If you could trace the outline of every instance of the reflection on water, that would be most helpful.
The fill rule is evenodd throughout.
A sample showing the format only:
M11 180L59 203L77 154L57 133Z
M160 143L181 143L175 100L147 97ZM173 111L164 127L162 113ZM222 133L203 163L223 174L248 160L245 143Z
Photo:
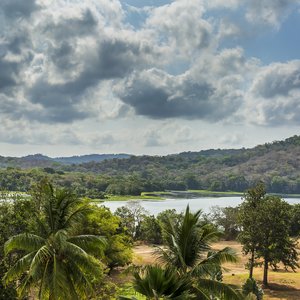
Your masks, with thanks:
M225 207L230 206L234 207L240 204L242 201L241 197L200 197L202 198L182 199L176 199L156 200L136 200L151 214L156 215L161 212L167 209L174 209L178 212L184 211L187 205L189 205L192 211L195 211L201 209L205 212L209 212L209 211L212 206L216 206ZM101 205L104 205L109 208L110 208L113 213L118 207L125 206L128 201L115 201L109 202L110 201L101 203ZM291 204L300 203L300 198L286 198L285 200Z

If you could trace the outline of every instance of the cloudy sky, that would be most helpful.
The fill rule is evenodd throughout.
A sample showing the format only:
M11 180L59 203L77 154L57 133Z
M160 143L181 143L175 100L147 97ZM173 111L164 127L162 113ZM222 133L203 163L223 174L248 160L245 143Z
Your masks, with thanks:
M52 156L60 156L99 153L163 154L212 148L226 148L249 147L262 143L286 138L300 132L300 0L290 0L84 0L0 0L0 155L20 156L33 153L41 153Z

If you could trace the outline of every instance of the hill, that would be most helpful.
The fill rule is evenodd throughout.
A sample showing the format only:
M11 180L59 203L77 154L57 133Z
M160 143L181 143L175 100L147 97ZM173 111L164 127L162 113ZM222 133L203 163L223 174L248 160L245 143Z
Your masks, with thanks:
M57 157L53 158L40 154L33 154L35 155L30 155L19 158L15 157L6 157L0 156L0 167L18 167L22 168L41 167L56 167L61 164L78 164L90 162L100 162L104 160L129 158L132 155L126 154L93 154L77 156L65 157Z
M300 193L300 136L294 136L285 140L261 145L248 149L213 149L196 152L186 152L164 156L132 156L124 154L116 155L98 155L76 156L69 158L51 158L41 155L35 155L22 158L0 158L0 166L13 168L9 170L3 169L0 174L0 185L7 188L8 177L12 178L17 177L21 179L24 173L27 181L40 178L46 175L62 185L74 187L83 194L92 192L96 194L110 193L117 194L138 194L142 191L205 189L220 191L243 191L258 181L264 181L269 192L284 193ZM22 190L28 188L29 183L24 183ZM8 176L8 172L20 174ZM32 166L40 168L33 171Z

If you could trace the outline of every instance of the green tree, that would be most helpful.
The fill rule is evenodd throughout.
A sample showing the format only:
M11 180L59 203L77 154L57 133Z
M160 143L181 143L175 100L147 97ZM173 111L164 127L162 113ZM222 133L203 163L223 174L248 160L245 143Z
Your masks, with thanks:
M10 193L2 191L0 196L1 200L0 205L0 269L0 278L4 276L8 269L9 259L4 256L4 243L12 236L21 233L21 232L30 230L32 224L30 220L32 215L33 209L31 202L28 198L26 198L14 193ZM17 298L16 287L14 283L4 286L0 279L0 299L3 300L11 300Z
M297 261L298 259L295 241L289 237L290 223L290 205L278 197L274 196L267 196L260 206L260 212L258 216L257 222L260 226L260 230L257 234L259 239L257 250L257 256L262 257L264 261L263 266L264 264L263 284L268 287L268 268L271 266L276 269L279 262L283 263L284 267L294 270L298 267Z
M221 299L240 299L240 296L232 287L221 282L212 277L212 273L219 269L222 263L227 262L236 262L237 258L233 250L229 248L225 248L219 251L212 252L210 244L218 239L221 233L214 228L211 224L205 224L200 220L201 210L191 214L188 206L182 220L176 229L171 219L163 229L169 237L166 241L166 248L158 248L159 260L169 267L175 267L178 272L180 278L188 277L191 283L191 291L195 294L205 299L209 299L214 296L224 297ZM210 251L209 255L205 254Z
M224 230L224 236L225 240L234 240L237 236L240 230L239 222L239 218L238 207L226 207L222 208L218 206L214 206L211 210L210 215L209 217L211 221L219 227Z
M157 219L159 224L161 228L163 243L166 243L166 241L169 237L168 231L166 230L162 230L162 228L166 228L169 224L173 224L172 225L176 231L179 227L179 226L183 219L183 213L177 213L175 209L168 209L161 212L157 215Z
M290 234L291 236L296 237L300 235L300 204L294 204L291 209L291 221Z
M150 216L145 216L141 223L140 230L140 238L144 241L148 243L157 244L162 244L162 232L161 227L158 221L153 214Z
M269 266L276 268L280 261L286 268L290 267L293 271L298 266L297 259L296 242L289 237L291 217L291 208L289 204L276 196L265 196L264 185L260 184L247 192L244 202L240 205L240 217L242 229L239 239L243 245L243 249L246 254L251 252L250 267L250 279L252 277L255 258L263 258L264 273L263 276L263 284L268 287L268 272Z
M246 192L243 198L243 202L239 208L239 224L242 229L238 237L243 246L243 251L246 255L250 254L250 257L248 265L249 271L249 278L253 278L253 270L255 263L255 257L259 242L258 232L261 230L260 225L257 220L260 212L260 208L259 207L264 198L266 194L264 183L260 182L254 187L246 191Z
M120 225L121 221L119 217L113 215L109 209L103 206L99 207L95 207L93 210L84 221L83 226L85 234L99 235L105 237L107 242L107 246L105 247L103 260L110 270L116 267L120 266L124 266L130 263L132 259L132 241L130 237L126 234Z
M36 212L39 229L39 234L27 233L23 233L13 236L6 242L4 247L6 255L10 254L15 255L20 254L16 263L9 269L4 278L6 283L17 280L19 281L18 294L22 297L29 293L31 289L37 289L39 299L82 299L90 295L93 291L92 281L102 276L102 270L100 262L94 257L99 255L103 250L105 242L103 238L92 235L76 235L78 228L82 225L82 220L91 209L87 202L78 198L71 192L64 190L54 189L50 183L43 183L40 189L40 210Z
M155 300L163 299L186 300L195 298L191 292L191 283L189 277L179 276L178 272L175 268L171 267L162 268L157 265L152 266L148 265L135 272L134 273L134 283L133 285L136 291L145 296L150 300L152 299Z

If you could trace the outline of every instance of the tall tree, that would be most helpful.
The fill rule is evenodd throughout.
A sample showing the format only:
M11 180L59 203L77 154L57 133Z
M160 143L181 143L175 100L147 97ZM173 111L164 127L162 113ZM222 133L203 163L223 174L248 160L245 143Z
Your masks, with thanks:
M43 183L39 191L39 209L36 213L39 230L39 234L27 233L22 233L12 237L6 242L4 247L6 255L10 253L14 255L21 254L16 263L9 269L4 278L6 283L17 280L19 281L19 286L18 291L21 298L25 295L33 288L37 290L39 299L83 299L93 293L92 280L102 276L102 270L100 262L94 257L100 254L103 249L105 242L103 238L92 235L76 235L83 219L92 208L85 201L78 198L70 191L55 189L48 183Z
M242 229L238 237L243 246L243 251L246 255L250 254L249 265L248 263L249 271L249 278L253 278L253 270L255 263L255 256L259 241L258 234L260 230L260 225L257 221L260 211L260 205L264 198L266 194L265 185L261 182L254 187L246 191L246 192L243 198L243 202L239 208L239 224Z
M254 262L255 258L263 258L264 271L263 276L263 284L268 287L268 270L270 265L275 269L280 261L286 268L290 267L293 271L298 266L297 259L296 242L289 236L291 217L291 208L289 204L276 196L269 196L265 194L264 186L260 184L247 192L244 201L240 207L240 219L242 230L239 239L243 245L243 249L246 254L251 253L250 264L250 277L252 279Z
M260 212L258 216L257 222L260 227L258 234L259 241L257 249L257 256L263 258L264 262L263 284L268 287L268 269L270 265L275 269L280 261L287 268L294 270L299 266L297 263L298 257L296 247L296 242L289 237L290 223L290 205L278 197L274 196L267 196L260 206Z

